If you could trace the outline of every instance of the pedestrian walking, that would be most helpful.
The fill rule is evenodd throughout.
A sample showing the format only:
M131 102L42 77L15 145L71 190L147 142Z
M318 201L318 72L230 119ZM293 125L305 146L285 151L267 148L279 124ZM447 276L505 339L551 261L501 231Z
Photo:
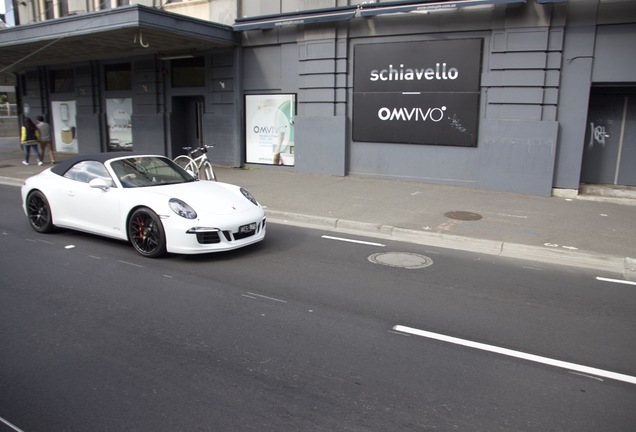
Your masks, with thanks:
M49 148L51 164L55 164L55 155L52 143L51 136L51 128L50 124L44 121L44 117L40 114L37 118L37 122L36 125L39 132L41 160L44 161L46 153L47 148Z
M25 158L22 163L25 165L29 165L29 160L31 148L34 149L38 159L38 166L43 164L41 156L38 148L39 140L39 131L36 126L30 118L26 116L24 125L21 130L21 143L24 147Z

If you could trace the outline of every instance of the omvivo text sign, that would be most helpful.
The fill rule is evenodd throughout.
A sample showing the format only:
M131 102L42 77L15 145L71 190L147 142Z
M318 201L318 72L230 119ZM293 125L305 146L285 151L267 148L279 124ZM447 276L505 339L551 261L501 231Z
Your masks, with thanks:
M353 141L463 146L477 146L477 141L482 45L482 39L454 40L373 44L362 44L355 47L354 60Z

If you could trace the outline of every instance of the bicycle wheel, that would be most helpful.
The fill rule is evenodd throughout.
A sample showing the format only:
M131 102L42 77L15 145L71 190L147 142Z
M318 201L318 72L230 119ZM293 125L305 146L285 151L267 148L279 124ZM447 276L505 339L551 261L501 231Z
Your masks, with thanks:
M198 168L194 160L188 156L181 155L174 159L175 163L185 170L191 172L195 178L198 178L199 172Z
M210 162L209 161L205 161L202 167L200 175L202 171L203 180L204 178L206 180L217 181L213 168Z

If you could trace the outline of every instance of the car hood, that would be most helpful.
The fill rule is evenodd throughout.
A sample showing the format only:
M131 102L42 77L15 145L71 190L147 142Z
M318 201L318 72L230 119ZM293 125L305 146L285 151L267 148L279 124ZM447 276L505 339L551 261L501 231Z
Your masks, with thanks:
M166 203L171 198L177 198L183 201L189 205L200 215L205 213L209 213L218 215L235 214L246 211L253 210L256 206L241 194L240 187L229 184L211 181L197 181L181 184L157 186L134 189L139 192L153 193L156 196L162 196L166 198Z

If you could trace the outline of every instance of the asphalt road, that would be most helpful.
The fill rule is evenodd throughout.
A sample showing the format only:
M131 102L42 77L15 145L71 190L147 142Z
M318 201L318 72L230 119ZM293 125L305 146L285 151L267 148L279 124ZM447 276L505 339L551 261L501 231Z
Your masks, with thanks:
M636 354L636 291L633 286L596 279L613 275L407 244L379 242L368 238L339 239L333 233L270 224L265 242L231 253L189 257L173 256L157 260L144 259L123 243L68 231L43 236L31 230L20 210L17 188L0 186L0 413L0 431L429 431L632 431L636 429ZM404 332L402 326L460 339L439 340ZM461 345L465 341L482 343L493 350ZM404 264L421 263L428 267L405 269Z

